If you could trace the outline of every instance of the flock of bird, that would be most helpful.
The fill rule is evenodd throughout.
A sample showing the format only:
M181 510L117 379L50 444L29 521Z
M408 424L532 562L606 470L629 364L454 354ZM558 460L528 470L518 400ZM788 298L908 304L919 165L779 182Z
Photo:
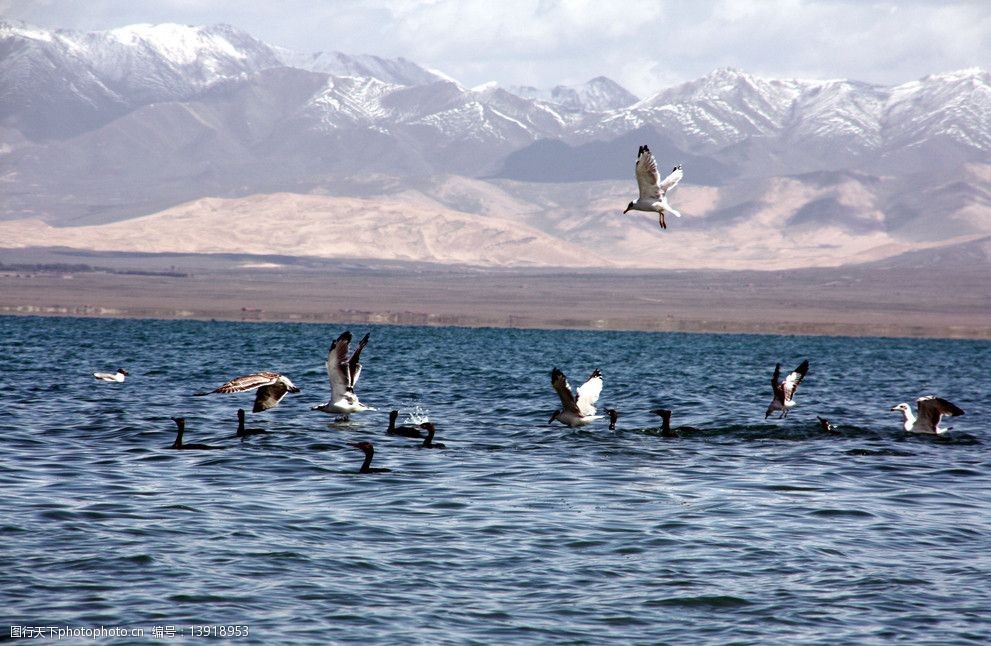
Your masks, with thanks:
M362 403L354 390L361 373L360 354L369 341L368 333L361 339L352 354L348 354L352 334L346 330L330 346L326 360L326 366L331 388L330 400L311 409L337 416L337 421L347 421L352 414L377 410ZM654 155L646 144L638 149L635 176L639 190L639 198L629 203L623 213L633 210L658 213L660 228L667 229L665 214L682 215L667 202L667 195L683 178L682 166L678 165L661 181ZM555 367L551 373L551 384L562 404L551 416L548 423L558 421L570 427L581 427L606 416L597 414L596 405L603 387L602 373L597 369L574 392L563 372ZM256 390L253 412L261 412L278 405L287 394L301 392L288 377L274 372L264 371L234 378L211 391L195 394L201 396L217 393L235 393ZM947 430L939 426L942 416L963 416L964 411L945 399L930 395L916 399L917 415L906 402L890 408L904 414L903 428L909 432L937 434ZM781 380L781 364L776 364L771 381L774 397L765 412L765 419L777 411L783 419L795 405L794 394L810 368L807 359ZM444 448L445 444L433 442L435 427L430 421L414 426L396 426L398 410L391 410L387 434L424 439L419 448ZM689 426L670 428L671 410L661 408L650 411L662 418L661 436L668 437L700 430ZM183 443L185 419L172 417L177 427L177 436L172 449L215 449L224 447ZM363 451L366 456L359 473L385 472L389 469L370 467L375 448L368 441L350 445ZM261 429L245 429L245 410L239 409L236 436L242 438L267 432ZM129 372L121 368L115 373L93 373L97 380L122 383ZM614 409L606 409L610 429L615 430L619 413ZM827 419L817 416L820 426L828 432L836 428Z
M331 388L330 401L310 409L334 415L337 421L347 421L352 414L377 410L359 401L355 388L362 370L360 354L369 341L369 333L364 336L349 356L349 347L353 336L346 330L330 345L325 364ZM610 430L615 430L619 414L616 409L605 409L605 415L597 414L596 406L603 388L603 378L600 370L594 370L582 385L573 391L564 373L556 367L551 372L551 385L558 395L561 405L550 417L549 424L556 420L569 427L581 427L608 416ZM235 393L256 391L252 412L261 412L278 405L287 394L301 392L287 376L275 372L264 371L234 378L211 391L194 394L199 397L216 393ZM942 416L961 416L965 412L947 400L931 395L917 399L917 416L905 402L891 408L904 414L904 430L911 432L937 434L947 430L939 426ZM809 363L806 359L793 371L781 379L781 364L776 364L771 380L773 397L765 412L765 419L775 412L780 412L779 418L784 418L795 405L794 395L809 370ZM418 448L443 449L446 445L434 441L436 426L428 421L413 425L396 426L399 410L391 410L386 435L423 439ZM225 447L195 443L184 443L185 418L173 417L177 430L176 440L169 448L180 450L211 450ZM662 419L661 436L670 437L699 431L696 427L684 426L671 429L672 410L659 408L651 411ZM365 457L358 473L382 473L390 469L370 467L375 452L372 443L363 441L350 445L364 452ZM238 422L235 436L242 439L268 432L262 429L245 427L245 411L240 407L237 412ZM122 368L115 373L93 373L97 380L122 383L129 373ZM835 428L826 418L816 417L825 431L831 431Z

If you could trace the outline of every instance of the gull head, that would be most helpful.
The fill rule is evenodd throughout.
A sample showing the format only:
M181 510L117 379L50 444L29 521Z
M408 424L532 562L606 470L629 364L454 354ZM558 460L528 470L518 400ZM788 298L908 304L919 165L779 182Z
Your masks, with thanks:
M560 409L554 411L548 422L548 424L552 424L554 420L557 419L560 414L564 411Z
M889 409L891 411L895 411L910 412L910 409L907 403L901 403Z
M628 211L633 209L634 207L634 202L631 201L623 212L623 214L626 214Z

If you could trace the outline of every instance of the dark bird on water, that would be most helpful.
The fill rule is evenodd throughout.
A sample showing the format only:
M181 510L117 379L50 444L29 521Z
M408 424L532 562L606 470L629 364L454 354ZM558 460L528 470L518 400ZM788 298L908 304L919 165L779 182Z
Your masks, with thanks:
M608 427L609 430L616 430L616 426L619 413L614 409L606 409L605 411L610 419L610 423Z
M184 418L178 417L171 417L177 427L177 434L175 442L168 448L180 450L209 450L222 449L223 447L197 443L187 444L182 443L185 427L185 422Z
M702 429L690 426L682 426L672 429L670 425L670 421L672 410L660 408L650 411L662 418L662 437L678 437L678 433L691 432L698 432Z
M263 434L267 434L266 430L259 428L245 428L245 413L244 409L239 408L237 412L238 420L238 425L236 435L238 437L244 438L252 435Z
M359 470L359 473L379 473L390 472L392 469L384 468L374 468L370 466L374 455L374 448L371 442L364 441L352 444L350 445L363 451L365 455L365 458Z
M399 413L399 410L391 410L389 416L389 426L387 430L387 434L415 438L421 438L423 435L418 427L405 425L397 427L395 423Z
M822 430L829 432L834 431L836 427L827 419L817 415L818 422Z
M421 448L441 449L446 448L445 444L437 442L438 443L433 442L436 429L434 424L429 422L424 422L419 426L427 431L427 435L420 447Z

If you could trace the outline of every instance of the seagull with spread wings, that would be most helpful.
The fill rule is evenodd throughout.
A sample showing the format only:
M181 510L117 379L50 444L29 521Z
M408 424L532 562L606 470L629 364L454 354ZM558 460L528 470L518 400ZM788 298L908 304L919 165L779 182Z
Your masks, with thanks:
M338 415L338 421L347 421L350 414L376 409L367 406L360 402L354 390L355 385L361 373L362 366L359 362L360 353L369 340L369 333L363 337L352 355L348 358L348 351L352 336L350 331L345 331L330 346L326 361L326 367L331 387L331 399L326 403L311 408L330 414Z
M659 216L659 224L662 229L666 229L665 214L670 213L678 217L682 217L679 212L670 207L666 197L667 193L677 185L683 176L682 165L675 166L670 174L661 182L655 158L647 146L640 146L635 167L635 174L639 189L639 198L635 201L631 201L623 213L633 210L656 212Z
M796 370L790 373L784 380L780 380L780 373L781 367L780 363L776 364L771 382L774 394L774 398L766 410L765 419L774 411L783 411L779 417L785 417L790 409L795 405L793 398L795 392L809 369L809 363L806 359Z
M951 402L933 395L928 395L915 400L918 411L918 418L913 414L910 407L907 403L901 403L891 408L890 411L899 411L903 413L904 419L903 427L906 432L937 434L950 430L939 426L942 416L964 416L964 411Z
M551 374L551 383L560 398L563 408L555 411L551 417L548 423L552 422L556 419L567 426L576 427L585 425L597 419L601 419L603 415L596 415L595 404L598 400L602 389L603 382L601 373L598 369L594 370L584 384L579 387L574 395L563 371L555 367Z
M237 377L209 392L196 393L196 396L203 396L215 393L236 393L257 390L252 412L260 412L277 406L287 393L297 393L301 390L294 385L288 377L274 372L264 371Z

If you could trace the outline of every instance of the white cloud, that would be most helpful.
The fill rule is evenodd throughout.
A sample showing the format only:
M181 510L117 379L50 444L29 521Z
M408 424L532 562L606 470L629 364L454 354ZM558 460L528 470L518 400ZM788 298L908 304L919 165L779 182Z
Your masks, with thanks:
M271 43L305 51L330 50L404 57L444 71L469 86L491 80L506 84L550 85L581 82L598 75L610 76L643 97L669 85L701 76L717 67L732 66L766 77L849 78L887 84L900 83L932 73L988 64L991 58L991 3L980 1L791 0L690 2L681 0L635 0L619 3L590 0L509 0L498 3L482 0L382 1L218 0L209 3L190 0L90 0L84 3L53 0L0 0L0 14L51 27L102 29L136 22L229 23Z

